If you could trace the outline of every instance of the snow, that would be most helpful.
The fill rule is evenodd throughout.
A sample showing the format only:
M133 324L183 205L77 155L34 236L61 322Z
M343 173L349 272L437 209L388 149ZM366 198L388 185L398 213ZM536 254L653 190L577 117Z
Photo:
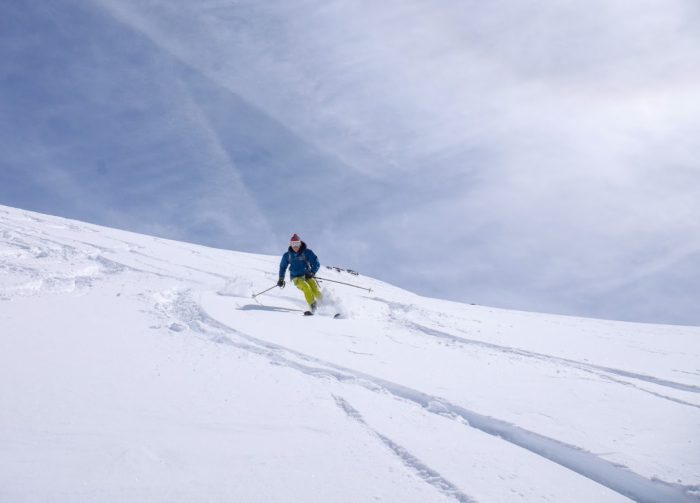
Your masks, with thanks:
M369 277L322 268L318 276L372 288L372 292L324 281L325 302L318 317L302 317L303 295L291 285L251 298L275 283L279 258L208 248L0 206L0 501L23 502L221 501L310 502L549 501L553 502L700 501L700 327L649 325L509 311L421 297Z

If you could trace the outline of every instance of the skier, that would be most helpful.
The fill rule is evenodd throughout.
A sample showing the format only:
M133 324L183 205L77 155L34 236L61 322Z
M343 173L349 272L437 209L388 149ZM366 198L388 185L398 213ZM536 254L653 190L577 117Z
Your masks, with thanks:
M295 286L303 292L306 300L309 305L309 310L304 313L306 315L311 315L315 313L318 306L318 301L323 297L318 285L314 277L320 266L318 259L312 250L311 251L296 233L291 237L289 249L282 257L279 270L279 279L276 286L283 288L286 285L284 279L288 266L290 270L290 277Z

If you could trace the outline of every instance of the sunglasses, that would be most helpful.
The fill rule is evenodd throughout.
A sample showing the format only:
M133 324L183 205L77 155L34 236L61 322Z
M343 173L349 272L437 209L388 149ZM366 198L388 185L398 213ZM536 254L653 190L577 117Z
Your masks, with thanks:
M295 248L296 247L300 247L302 242L296 241L290 243L291 247Z

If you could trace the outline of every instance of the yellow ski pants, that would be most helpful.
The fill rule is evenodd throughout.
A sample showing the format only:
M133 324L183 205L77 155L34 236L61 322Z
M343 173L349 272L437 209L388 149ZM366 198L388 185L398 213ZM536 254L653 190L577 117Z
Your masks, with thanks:
M307 279L303 277L296 277L292 279L294 285L302 291L308 304L310 305L317 300L319 300L322 298L322 294L319 288L318 284L314 278Z

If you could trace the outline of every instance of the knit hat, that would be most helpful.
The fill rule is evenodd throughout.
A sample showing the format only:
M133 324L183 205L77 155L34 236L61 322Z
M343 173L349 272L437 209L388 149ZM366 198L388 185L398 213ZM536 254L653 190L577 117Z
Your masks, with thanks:
M296 243L301 243L301 238L295 233L294 233L290 240L290 245Z

